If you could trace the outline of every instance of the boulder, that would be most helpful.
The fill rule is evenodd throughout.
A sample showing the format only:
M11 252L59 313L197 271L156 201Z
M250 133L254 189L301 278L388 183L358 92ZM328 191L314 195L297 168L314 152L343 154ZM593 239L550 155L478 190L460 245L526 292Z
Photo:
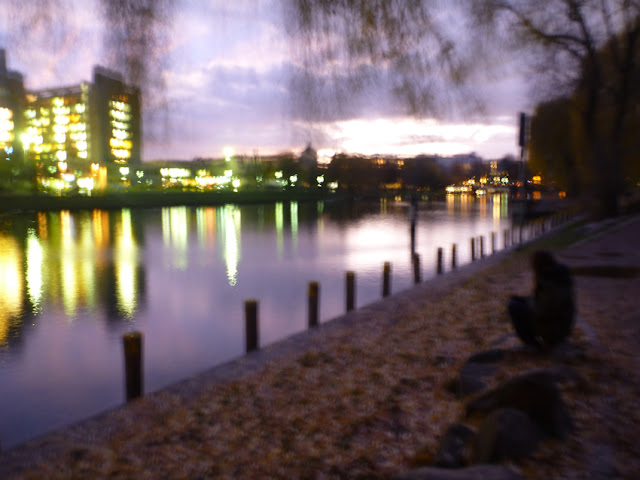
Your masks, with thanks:
M572 422L556 384L557 379L564 376L567 372L550 369L537 369L517 376L507 381L494 389L483 394L469 403L466 408L467 417L477 412L487 413L500 408L514 408L526 413L529 417L545 434L563 439L572 428Z
M454 423L449 426L441 439L434 461L435 466L447 468L459 468L468 463L471 448L470 448L472 441L475 436L475 432L467 426L459 423Z
M461 397L466 396L484 389L486 385L485 379L493 375L497 369L496 365L505 358L507 351L503 349L493 349L474 354L468 358L461 368L459 372L457 381L454 380L451 384L451 392Z
M538 445L544 438L544 434L536 424L521 410L510 408L500 408L489 414L480 427L474 441L472 463L493 463L508 459L513 459L532 454Z
M393 476L392 480L485 480L489 479L494 480L524 480L524 477L505 466L499 465L478 465L460 469L448 469L433 467L425 467Z

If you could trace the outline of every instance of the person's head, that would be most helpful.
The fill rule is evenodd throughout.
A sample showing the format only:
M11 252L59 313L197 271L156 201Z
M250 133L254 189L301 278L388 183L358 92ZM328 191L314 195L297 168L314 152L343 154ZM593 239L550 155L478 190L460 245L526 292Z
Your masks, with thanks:
M553 266L556 263L554 258L550 252L546 250L537 250L532 254L531 258L531 262L533 270L536 276L538 276L546 269Z

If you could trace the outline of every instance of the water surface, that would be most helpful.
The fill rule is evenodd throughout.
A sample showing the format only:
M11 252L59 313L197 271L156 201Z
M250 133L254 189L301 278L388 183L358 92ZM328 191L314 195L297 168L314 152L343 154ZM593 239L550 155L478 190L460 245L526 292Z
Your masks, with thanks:
M307 328L307 285L311 280L320 282L320 319L324 322L345 312L344 272L356 271L356 305L361 306L381 298L383 262L392 263L392 293L413 286L408 203L389 201L360 204L304 203L290 202L267 205L204 207L174 207L161 209L32 213L0 216L0 440L5 448L123 403L124 394L121 334L138 329L144 333L145 391L153 391L244 353L244 300L255 299L259 301L260 343L264 345ZM470 237L485 236L485 249L490 250L489 236L510 227L506 196L483 198L452 196L445 202L419 203L415 248L421 259L423 279L435 275L436 248L443 247L448 267L452 243L457 243L459 265L470 261Z

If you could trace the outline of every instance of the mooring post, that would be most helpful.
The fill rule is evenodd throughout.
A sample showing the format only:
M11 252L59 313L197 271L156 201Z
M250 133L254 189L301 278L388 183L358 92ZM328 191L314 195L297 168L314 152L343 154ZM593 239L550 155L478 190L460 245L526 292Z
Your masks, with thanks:
M452 269L456 269L457 265L457 260L456 253L457 247L455 243L451 245L452 246L451 265Z
M417 253L413 253L412 258L414 280L414 284L417 284L421 282L420 256Z
M523 224L520 224L519 229L519 238L518 243L520 246L523 242Z
M496 233L492 231L491 234L491 253L492 255L495 254L496 250Z
M437 268L436 273L439 275L443 273L443 249L439 247L437 250Z
M472 262L475 261L475 237L472 237L470 240L471 252L471 260Z
M123 335L123 342L125 361L125 374L126 402L130 401L142 396L143 390L142 350L142 336L141 332L130 332Z
M246 352L248 353L259 349L258 322L258 301L253 299L245 301L245 314L246 336Z
M391 266L390 262L384 262L383 271L383 278L382 297L386 297L390 295L391 287Z
M479 236L479 250L480 250L479 254L479 258L484 258L484 236Z
M319 320L319 283L315 281L308 283L308 324L309 328L312 328L318 326Z
M346 311L349 312L355 308L355 273L352 271L348 271L346 274Z

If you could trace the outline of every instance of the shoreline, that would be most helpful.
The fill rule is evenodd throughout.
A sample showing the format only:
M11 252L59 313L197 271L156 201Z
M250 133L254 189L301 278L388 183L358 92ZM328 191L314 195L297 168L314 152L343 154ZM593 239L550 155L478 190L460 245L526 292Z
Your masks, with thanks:
M54 196L43 194L6 194L0 193L0 213L60 210L82 210L105 209L138 208L152 208L178 206L215 206L227 204L249 204L270 203L284 201L334 201L346 198L345 194L311 190L249 190L241 192L200 192L178 191L139 191L106 193L101 195L85 196L78 195L72 196Z

